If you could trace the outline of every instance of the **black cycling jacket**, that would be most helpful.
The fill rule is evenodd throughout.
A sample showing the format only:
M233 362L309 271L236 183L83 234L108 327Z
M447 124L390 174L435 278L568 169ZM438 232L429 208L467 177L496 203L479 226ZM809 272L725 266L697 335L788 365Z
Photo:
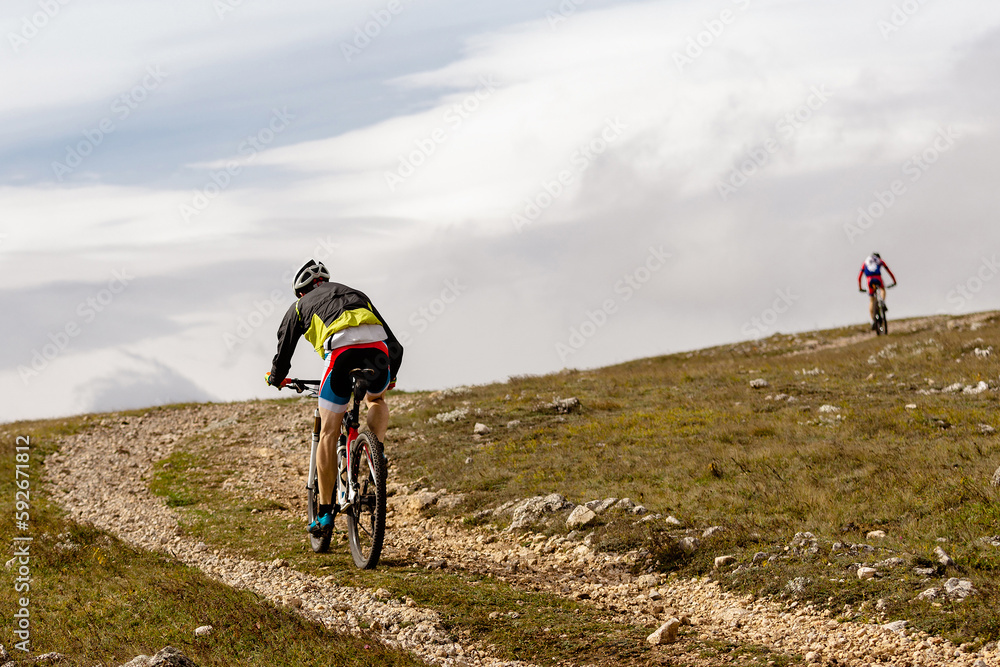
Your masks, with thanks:
M318 284L309 292L296 301L287 311L277 332L278 342L277 352L273 359L270 380L271 384L276 385L286 378L290 368L292 356L300 336L305 337L324 359L326 351L323 346L330 336L351 326L366 324L380 324L387 334L386 342L389 354L391 382L395 382L403 355L403 348L391 331L387 323L364 293L342 284L327 281Z

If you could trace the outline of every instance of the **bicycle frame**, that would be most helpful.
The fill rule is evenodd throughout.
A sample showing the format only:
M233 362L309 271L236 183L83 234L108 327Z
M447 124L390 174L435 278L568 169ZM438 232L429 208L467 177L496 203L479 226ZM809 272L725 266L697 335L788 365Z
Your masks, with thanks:
M360 424L360 403L367 391L367 384L363 378L357 378L352 389L352 405L349 411L345 413L338 441L338 456L341 449L346 452L347 488L347 500L352 506L356 499L357 489L353 474L352 459L352 451L354 443L358 436ZM312 436L307 483L307 489L312 489L318 496L318 474L316 459L322 428L322 422L318 406L314 411L314 428ZM341 510L335 501L332 506L334 516ZM335 477L335 487L334 494L336 494L336 485L340 484L339 473ZM337 460L338 469L341 461Z

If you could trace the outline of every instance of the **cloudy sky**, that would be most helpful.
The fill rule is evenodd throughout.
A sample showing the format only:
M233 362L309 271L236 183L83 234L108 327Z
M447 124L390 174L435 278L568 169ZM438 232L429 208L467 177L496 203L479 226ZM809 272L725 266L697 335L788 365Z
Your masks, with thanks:
M892 317L1000 308L1000 228L991 217L1000 142L1000 4L960 0L944 3L903 0L536 1L385 0L347 3L259 0L88 0L7 0L0 23L0 123L0 327L0 421L195 400L231 400L277 396L264 384L281 315L291 303L290 274L309 256L325 261L337 280L367 291L407 347L400 388L437 388L618 361L770 335L861 322L868 312L854 280L870 251L880 250L901 283L890 295ZM292 368L299 378L320 375L320 358L303 343Z

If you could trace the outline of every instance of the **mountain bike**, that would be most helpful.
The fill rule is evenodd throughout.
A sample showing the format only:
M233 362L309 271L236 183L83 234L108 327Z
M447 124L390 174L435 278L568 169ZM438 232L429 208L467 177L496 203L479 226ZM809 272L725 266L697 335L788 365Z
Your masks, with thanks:
M882 290L876 288L873 293L875 299L873 328L876 332L877 336L888 335L888 324L886 312L887 308L883 297L881 296ZM895 282L884 289L889 289L896 286Z
M357 567L363 569L376 569L380 557L385 535L387 459L379 441L368 432L359 432L359 415L360 405L375 374L373 369L355 369L350 372L352 391L352 405L344 417L337 447L337 471L333 496L333 514L344 513L351 553ZM308 519L310 524L317 518L320 501L316 460L322 425L318 406L314 411L314 422L307 482L308 500ZM321 553L328 551L333 531L332 526L316 535L310 534L310 545L314 552ZM311 396L318 396L319 380L288 379L284 385L301 393L309 389ZM342 509L337 501L341 487L345 488L347 503Z

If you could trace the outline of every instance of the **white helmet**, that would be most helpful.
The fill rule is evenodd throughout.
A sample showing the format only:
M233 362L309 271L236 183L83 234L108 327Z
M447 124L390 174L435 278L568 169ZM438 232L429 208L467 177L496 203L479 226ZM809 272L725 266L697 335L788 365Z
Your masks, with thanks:
M307 263L302 266L297 272L293 281L293 287L296 297L300 297L309 292L313 287L316 280L330 280L330 274L326 267L320 262L310 259Z

